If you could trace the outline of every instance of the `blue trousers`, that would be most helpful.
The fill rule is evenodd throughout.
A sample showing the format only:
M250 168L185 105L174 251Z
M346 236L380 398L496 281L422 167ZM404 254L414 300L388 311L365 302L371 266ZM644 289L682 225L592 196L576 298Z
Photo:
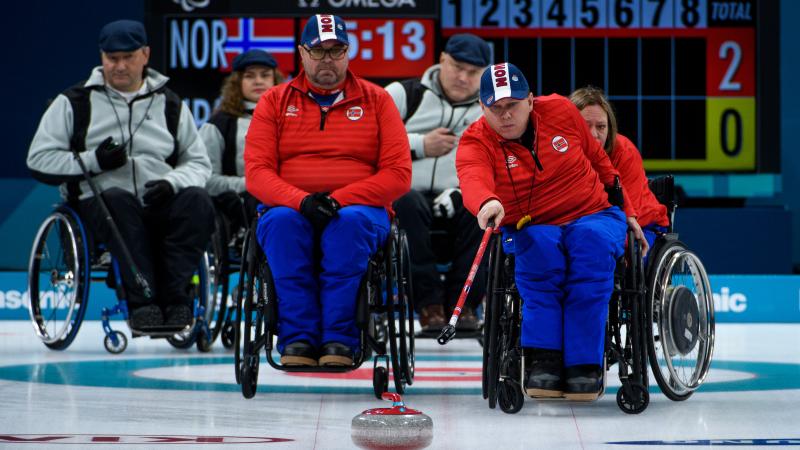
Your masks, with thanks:
M260 217L256 232L258 241L264 251L274 279L279 311L279 336L278 349L281 353L285 345L302 339L317 347L330 342L337 342L348 346L355 352L359 347L359 332L355 324L356 301L361 279L366 271L369 258L383 245L389 233L390 223L385 208L356 205L342 208L323 231L319 244L321 259L319 266L315 260L315 239L311 224L296 210L286 207L270 208Z
M565 367L583 364L602 364L608 305L613 289L613 278L616 262L624 250L626 223L624 214L615 206L584 217L564 226L544 225L533 225L514 232L515 278L519 292L523 300L521 346L563 351Z

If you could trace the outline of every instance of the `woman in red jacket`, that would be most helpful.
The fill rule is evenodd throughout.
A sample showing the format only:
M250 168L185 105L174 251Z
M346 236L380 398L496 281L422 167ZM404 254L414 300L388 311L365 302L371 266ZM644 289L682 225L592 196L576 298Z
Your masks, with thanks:
M618 133L616 118L611 105L601 89L592 86L578 89L570 95L570 99L578 108L586 121L592 135L601 145L620 174L621 182L626 190L625 201L631 203L637 214L637 221L643 230L649 249L652 247L657 236L665 232L669 223L666 207L658 201L649 188L640 153L634 144L626 137ZM643 248L643 254L647 255L647 248Z

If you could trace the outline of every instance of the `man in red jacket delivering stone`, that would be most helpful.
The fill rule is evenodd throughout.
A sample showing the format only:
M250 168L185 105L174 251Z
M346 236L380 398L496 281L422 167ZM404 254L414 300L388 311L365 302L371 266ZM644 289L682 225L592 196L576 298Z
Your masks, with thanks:
M507 251L515 253L515 281L522 299L521 344L527 359L525 381L526 392L533 397L564 397L575 400L594 400L601 390L605 328L616 260L621 256L625 240L626 216L617 206L611 206L604 186L611 186L618 175L602 148L592 136L579 112L569 100L557 95L533 97L523 74L513 64L503 63L488 67L482 76L480 94L484 116L467 129L461 138L456 164L465 205L477 218L482 229L490 220L503 227L504 241L513 240Z
M351 366L359 344L359 334L355 324L356 297L369 257L381 247L389 235L391 203L410 190L411 171L410 150L404 126L392 99L385 90L356 76L348 70L348 39L344 21L338 16L319 14L311 17L304 28L299 48L303 69L292 82L272 88L259 99L247 137L244 154L246 189L267 207L259 219L256 234L272 270L279 307L279 348L282 364L308 366L322 365Z

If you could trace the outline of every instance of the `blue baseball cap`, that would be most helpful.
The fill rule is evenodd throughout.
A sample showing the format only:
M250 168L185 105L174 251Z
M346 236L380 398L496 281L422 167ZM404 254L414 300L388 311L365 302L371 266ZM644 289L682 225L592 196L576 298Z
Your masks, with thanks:
M525 77L519 69L511 63L503 62L489 67L482 73L479 97L485 106L492 106L495 102L504 98L511 98L519 100L527 98L530 92L529 86Z
M147 39L144 26L141 22L130 20L119 20L106 24L100 31L98 43L100 50L107 53L116 52L128 52L136 50L147 45Z
M262 50L252 49L242 53L241 53L234 58L232 64L232 69L235 71L242 71L249 66L255 65L259 65L273 68L277 67L277 62L271 54Z
M336 40L345 45L349 45L347 30L344 20L338 16L326 14L317 14L310 17L302 33L300 43L308 47L313 47L319 45L323 42L329 40Z
M444 52L448 54L453 58L458 61L481 67L485 67L491 64L491 52L489 46L486 41L472 34L454 34L447 42Z

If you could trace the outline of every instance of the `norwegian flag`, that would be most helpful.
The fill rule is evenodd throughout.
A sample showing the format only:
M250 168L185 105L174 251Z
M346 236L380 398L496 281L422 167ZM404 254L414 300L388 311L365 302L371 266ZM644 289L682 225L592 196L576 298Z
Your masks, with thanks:
M233 58L239 54L252 49L259 49L271 53L278 63L278 67L285 75L294 71L294 54L296 47L294 35L294 23L292 19L230 18L223 19L227 32L227 38L223 47L228 65L223 71L230 71Z

